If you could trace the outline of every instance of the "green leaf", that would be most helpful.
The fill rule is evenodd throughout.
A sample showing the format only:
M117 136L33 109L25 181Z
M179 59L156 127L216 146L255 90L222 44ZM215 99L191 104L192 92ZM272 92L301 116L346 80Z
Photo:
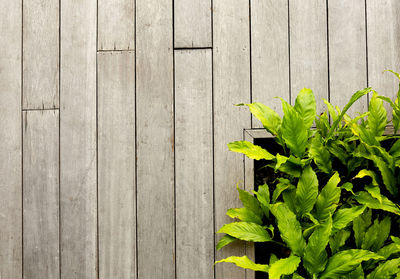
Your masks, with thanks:
M239 104L248 106L251 112L263 125L266 130L272 134L276 136L279 132L281 127L282 121L278 113L277 114L274 110L267 106L261 103L255 102L251 104Z
M351 233L350 231L343 229L342 229L331 236L329 242L330 247L333 254L337 253L338 252L340 248L344 246L348 238L350 237Z
M356 269L361 262L366 261L371 259L378 260L384 259L383 257L375 253L368 251L360 249L352 249L348 250L344 250L332 256L328 261L325 271L321 274L320 279L325 279L330 278L334 279L339 278L339 276L345 275Z
M369 129L370 129L375 137L377 137L382 136L385 130L387 123L387 112L383 105L383 101L381 99L377 98L378 94L374 92L370 101L369 107L368 124Z
M264 242L273 241L268 233L263 227L259 225L254 223L244 222L234 222L227 224L223 225L217 233L224 233L241 240L247 241L258 242Z
M353 178L362 178L367 177L367 176L372 178L372 185L369 185L365 186L365 189L375 198L382 202L382 197L380 191L379 185L377 181L376 173L370 170L362 169L364 170L360 170L359 173Z
M356 246L357 248L361 248L362 242L363 240L368 227L371 225L372 211L368 209L366 209L362 214L353 220L353 228Z
M256 194L257 198L257 199L260 203L260 206L262 210L267 217L269 216L269 212L270 196L269 188L267 184L263 184L265 185L260 185L257 192L253 192ZM262 219L262 215L259 215L261 219Z
M289 248L297 255L302 256L306 245L305 241L302 234L302 229L300 224L295 215L289 208L285 203L278 203L271 205L270 211L274 215L276 219L278 224L278 228L281 234L281 237L284 242L288 244Z
M331 216L335 211L340 199L341 189L337 187L338 183L340 182L340 178L338 172L335 172L319 194L315 205L316 209L316 215L317 219L321 222L325 220Z
M400 258L396 258L382 263L370 274L367 277L367 279L384 279L391 278L392 275L397 275L400 271Z
M250 142L246 141L236 141L228 144L228 147L230 151L241 153L245 155L251 159L259 160L263 159L268 160L272 160L276 157L270 153L266 150Z
M387 259L394 254L396 254L400 253L400 245L396 243L391 243L381 248L377 253L382 256L386 259Z
M290 183L291 182L287 179L282 178L278 180L280 181L276 186L276 188L273 193L272 198L272 202L275 203L278 198L279 197L281 193L290 188L292 189L296 188Z
M379 250L383 245L385 241L389 236L391 226L391 222L390 217L386 217L380 223L378 219L375 220L373 225L366 231L361 247L362 249L374 251L375 252Z
M295 189L290 188L282 193L282 197L284 201L284 202L293 213L297 212L296 211L296 189L294 188Z
M282 99L282 103L284 114L281 130L282 132L282 137L286 144L294 155L301 158L305 151L307 145L308 139L308 129L304 123L303 119L297 111L292 107L284 101Z
M244 207L248 209L254 213L259 217L262 218L263 216L263 211L257 198L248 192L239 188L238 189L239 195L239 199L240 199Z
M224 235L219 241L217 245L216 244L216 249L219 250L225 246L237 240L237 239L229 235Z
M320 134L316 133L311 142L309 153L310 157L313 158L313 159L315 163L322 172L328 173L328 174L332 172L332 161L330 157L330 154L326 147L323 145L323 141Z
M299 114L303 119L306 128L310 128L312 126L316 116L316 103L314 95L311 89L305 88L303 88L299 93L297 96L295 103L294 108Z
M300 177L297 187L296 193L296 197L298 212L299 216L303 216L305 214L310 212L314 206L317 199L318 191L318 181L317 177L315 173L312 169L311 166L307 166L303 171Z
M400 211L397 205L395 204L384 196L382 195L381 200L382 198L382 202L372 197L368 192L361 191L356 193L355 199L361 204L363 204L372 209L378 209L390 212L395 214L400 215Z
M258 216L252 211L247 208L230 208L232 209L228 209L227 213L226 213L229 217L238 219L245 222L250 222L262 225L263 223L260 217Z
M238 266L239 267L256 271L267 272L269 271L269 266L267 265L257 264L252 261L246 256L239 257L235 256L231 256L231 257L226 258L219 261L216 261L215 264L224 262L228 263L232 263Z
M332 104L328 101L325 99L323 99L323 100L326 105L328 109L329 114L333 122L337 120L338 116L336 111Z
M269 271L269 278L272 279L280 279L282 274L283 275L289 275L293 273L297 270L297 268L300 263L301 259L296 256L292 255L287 258L284 258L277 261L272 264L271 265Z
M361 263L357 268L347 275L346 279L365 279L365 277L363 269Z
M323 224L319 225L311 235L308 241L308 243L305 249L303 261L304 266L310 274L317 274L323 271L327 262L328 254L327 256L326 247L329 241L329 237L331 233L332 227L332 219L328 218Z
M275 171L279 169L281 166L283 164L287 162L289 158L285 156L283 156L278 153L277 155L276 153L276 164L274 170L275 168Z
M347 208L343 208L336 211L333 217L333 224L332 231L333 233L340 230L344 228L351 222L356 218L363 213L366 207L367 206L354 206L356 207Z

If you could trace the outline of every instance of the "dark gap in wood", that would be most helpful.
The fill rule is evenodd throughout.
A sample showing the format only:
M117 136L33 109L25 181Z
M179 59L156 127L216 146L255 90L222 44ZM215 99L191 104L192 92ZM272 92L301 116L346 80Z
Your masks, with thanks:
M177 50L197 50L208 49L212 49L212 47L176 47L172 49Z

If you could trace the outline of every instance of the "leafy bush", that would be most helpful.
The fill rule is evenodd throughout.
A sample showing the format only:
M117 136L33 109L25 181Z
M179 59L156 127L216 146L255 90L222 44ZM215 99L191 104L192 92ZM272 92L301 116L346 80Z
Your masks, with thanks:
M400 142L396 134L400 127L400 88L395 101L381 96L370 87L355 93L342 111L325 100L327 111L317 116L314 94L310 89L300 90L293 107L282 99L283 118L270 108L260 103L245 104L268 132L275 136L275 140L283 148L281 153L274 154L248 141L238 141L227 144L231 151L242 153L253 160L266 160L266 166L274 170L275 178L271 184L258 185L257 190L251 193L238 189L243 208L231 208L226 214L237 221L225 225L217 232L225 234L217 245L217 250L237 240L253 242L266 242L281 248L270 254L269 264L257 264L245 256L239 257L234 256L218 261L233 263L240 267L268 273L270 278L351 278L400 278L400 239L396 235L399 231L400 215L398 186L400 182ZM353 103L370 92L369 111L352 119L346 113ZM385 130L389 123L384 103L389 103L392 108L393 135L385 135ZM392 72L400 79L399 74Z

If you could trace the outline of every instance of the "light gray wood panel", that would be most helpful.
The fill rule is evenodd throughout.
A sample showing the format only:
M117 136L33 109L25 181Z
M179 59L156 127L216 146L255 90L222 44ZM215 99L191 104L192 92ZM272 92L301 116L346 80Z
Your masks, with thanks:
M368 48L368 72L369 86L373 87L379 94L395 99L398 89L399 80L392 74L382 72L388 69L400 72L400 21L399 17L400 11L400 2L395 0L367 0L367 28L368 32L367 36ZM391 119L391 110L390 106L386 105L388 112L388 118Z
M23 250L24 278L60 278L59 253L59 127L58 110L45 110L43 111L32 111L24 112L23 127L23 206L23 226L24 230L23 241Z
M366 43L365 20L365 0L352 0L350 1L328 1L329 46L330 88L330 102L342 109L347 103L354 92L367 87ZM351 107L348 113L352 116L355 116L357 112L363 112L367 110L367 97L366 95Z
M281 101L275 97L280 97L288 101L290 100L289 75L289 59L288 0L255 0L251 2L251 11L252 69L252 101L264 103L281 114ZM262 125L257 119L253 117L252 127L262 127Z
M186 50L182 51L175 51L175 132L176 141L175 145L176 161L176 228L177 278L192 278L194 274L199 278L213 278L214 238L214 230L212 225L213 217L213 178L212 129L212 65L211 50Z
M211 0L174 0L174 23L175 47L184 47L188 48L199 47L212 47L211 16Z
M328 68L327 45L327 24L326 1L314 0L304 0L300 1L289 1L290 41L290 62L291 84L291 99L293 104L298 92L303 88L311 88L316 96L317 104L317 112L323 112L325 108L322 98L328 99Z
M135 195L136 191L135 182L135 82L134 78L135 72L135 57L134 52L100 52L98 56L98 165L99 249L99 266L100 278L136 278L136 202Z
M138 278L175 278L175 239L174 196L174 128L173 95L173 59L172 0L167 1L147 0L136 0L137 47L136 52L137 100L137 204Z
M23 108L28 109L53 108L58 108L59 104L59 0L24 0L23 3L23 97Z
M98 0L98 50L133 50L135 42L135 5L134 0Z
M0 107L0 126L2 131L0 133L0 167L0 278L22 278L22 198L21 190L22 186L21 173L22 166L21 157L21 138L22 134L21 123L21 48L22 27L21 25L22 9L21 1L0 1Z
M219 229L222 225L232 220L225 215L227 208L236 207L240 205L236 188L237 182L241 188L244 182L243 167L243 156L229 151L226 145L232 141L243 139L243 128L250 128L251 116L246 108L233 106L239 103L246 103L250 101L250 72L249 29L249 1L243 0L236 1L234 6L230 0L219 0L213 2L214 18L213 22L214 38L213 70L214 84L214 163L215 185L215 230ZM245 278L245 271L230 264L219 264L215 266L216 272L216 278ZM216 252L217 260L233 255L243 255L245 251L244 243L235 243ZM221 236L221 235L217 235L217 242Z
M73 0L61 2L61 59L60 144L60 180L61 238L61 278L97 278L97 234L96 155L96 13L96 0L83 1Z

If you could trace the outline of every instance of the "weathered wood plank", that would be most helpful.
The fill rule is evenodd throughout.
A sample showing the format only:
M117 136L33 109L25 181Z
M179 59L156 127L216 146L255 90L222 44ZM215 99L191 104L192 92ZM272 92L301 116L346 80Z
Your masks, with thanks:
M98 50L134 50L135 30L135 5L134 0L98 0Z
M100 52L98 56L98 197L99 217L99 278L136 278L136 203L135 195L136 191L135 178L135 92L135 56L134 52Z
M346 105L353 93L367 86L366 43L365 20L365 0L354 0L352 1L328 1L329 46L330 88L330 102L342 108ZM353 116L358 112L363 112L367 110L367 97L366 95L351 107L348 113Z
M136 43L137 107L137 212L138 262L138 278L175 278L175 249L174 182L174 132L173 91L173 69L172 0L165 1L151 0L136 0L137 11L136 16L137 32Z
M298 92L303 88L311 88L316 96L317 104L317 111L322 112L325 108L322 98L328 99L328 68L327 45L327 24L326 1L312 0L303 0L301 1L290 1L289 5L290 37L290 64L291 86L291 99L293 104Z
M59 253L59 122L58 118L59 114L58 110L46 110L44 111L34 111L24 112L23 127L23 201L24 206L23 219L24 236L23 236L24 278L60 278Z
M400 70L400 22L399 18L400 10L400 2L395 0L367 0L367 28L368 32L367 36L368 50L368 72L369 86L371 86L380 94L394 99L398 90L398 79L390 73L383 73L384 70L390 69L399 72ZM389 113L391 115L391 111L390 106L386 105ZM388 115L389 119L392 117Z
M212 112L212 65L211 50L186 50L182 51L175 51L175 133L176 141L175 145L176 161L176 236L177 278L191 278L195 274L197 278L213 278L214 236L214 230L212 225L213 215L213 195Z
M58 108L59 104L59 0L53 0L49 1L41 0L24 0L23 3L23 96L23 108L28 109L51 108Z
M22 167L21 142L22 133L21 124L21 46L22 28L21 24L22 10L22 5L21 1L0 1L0 47L1 51L0 58L0 126L2 130L0 134L0 251L0 278L22 278L22 208L21 191L22 187L21 172Z
M175 47L179 48L208 47L212 47L211 16L211 0L174 0L174 21Z
M281 111L281 101L275 97L279 96L287 101L290 101L289 74L289 54L288 7L288 0L256 0L251 2L251 29L252 51L252 101L263 103L280 113ZM253 117L253 127L262 127L261 123Z
M247 109L242 107L235 107L234 104L250 102L250 62L249 39L249 0L237 0L233 6L230 0L213 1L214 21L213 19L214 41L213 67L214 87L214 162L215 186L215 229L217 230L224 224L231 220L225 214L228 208L240 206L236 186L237 182L243 188L243 156L228 151L226 143L236 140L241 140L243 136L243 128L250 128L251 117ZM231 264L219 264L215 266L216 272L216 278L245 278L245 271L236 267ZM245 251L245 246L239 243L235 243L216 252L217 260L232 255L243 255ZM222 236L218 235L217 241Z
M60 176L61 242L61 278L97 278L97 236L96 157L96 0L84 1L61 1L61 69L60 142Z

